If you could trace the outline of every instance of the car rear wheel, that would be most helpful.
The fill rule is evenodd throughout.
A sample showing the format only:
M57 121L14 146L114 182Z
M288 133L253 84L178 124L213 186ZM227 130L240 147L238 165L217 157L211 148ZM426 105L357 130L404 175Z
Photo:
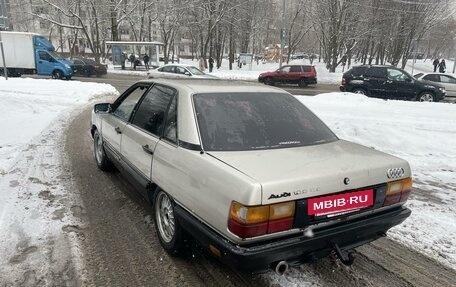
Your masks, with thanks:
M96 131L95 129L93 139L94 137L94 154L97 165L100 170L107 171L112 169L112 164L107 157L105 152L104 150L102 138L97 129Z
M366 90L362 88L354 88L352 91L352 93L366 95L366 96L368 95Z
M417 101L424 102L433 102L434 100L434 95L430 92L425 92L421 93L417 98Z
M298 85L302 88L307 86L308 84L307 85L307 80L305 79L301 79Z
M274 82L272 78L270 77L268 77L264 79L264 83L267 85L274 85Z
M174 208L175 204L169 196L163 190L159 190L156 195L154 202L155 224L155 228L161 244L164 249L171 255L175 255L179 253L183 244L183 236L181 227L176 217Z

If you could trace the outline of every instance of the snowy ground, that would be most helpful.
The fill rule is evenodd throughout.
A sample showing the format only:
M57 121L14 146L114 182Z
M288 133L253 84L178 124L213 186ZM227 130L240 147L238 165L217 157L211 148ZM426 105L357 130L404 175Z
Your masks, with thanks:
M77 201L77 195L69 192L61 182L69 179L61 169L62 163L55 154L63 152L63 132L68 121L88 102L99 97L117 93L111 85L66 81L23 79L11 79L6 82L0 77L0 185L0 267L0 274L10 274L7 278L18 278L16 282L37 279L41 276L63 273L71 255L78 252L73 242L76 238L69 236L74 219L63 208L68 202ZM411 217L403 224L393 229L389 234L393 238L456 269L456 149L456 105L444 103L427 103L379 100L353 94L332 93L309 97L297 97L323 119L340 138L346 139L396 155L409 161L413 170L415 191L407 205L413 212ZM316 277L302 269L293 269L283 278L270 272L271 280L283 286L307 286L320 285ZM44 273L26 273L32 264Z

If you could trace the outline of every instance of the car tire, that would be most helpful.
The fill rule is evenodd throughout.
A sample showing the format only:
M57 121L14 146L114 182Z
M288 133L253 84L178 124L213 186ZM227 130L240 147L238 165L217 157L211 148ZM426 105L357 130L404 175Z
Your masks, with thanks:
M421 93L417 96L416 101L423 102L433 102L435 101L435 97L433 93L431 92L426 91Z
M299 87L304 88L305 86L306 88L308 84L306 79L300 79L299 84L298 82Z
M272 87L274 84L274 80L270 77L268 77L264 79L264 83L267 85L271 85Z
M175 255L179 254L183 245L184 241L183 236L183 232L175 213L175 204L169 195L163 191L159 189L156 193L154 201L154 213L155 227L156 233L163 248L171 255Z
M53 78L56 79L62 79L63 77L63 73L59 70L55 70L52 75Z
M107 157L104 149L103 144L102 138L97 129L95 129L93 137L94 147L94 155L98 168L103 171L110 171L113 167L112 163Z
M364 95L368 96L368 92L363 88L354 88L352 91L352 93Z

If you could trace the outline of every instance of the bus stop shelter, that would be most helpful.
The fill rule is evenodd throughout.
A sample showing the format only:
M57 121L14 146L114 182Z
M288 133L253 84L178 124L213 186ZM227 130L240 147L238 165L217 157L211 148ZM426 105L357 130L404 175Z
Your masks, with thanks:
M148 48L153 47L155 48L155 56L149 55L151 63L155 63L156 66L159 66L159 54L160 46L163 46L163 43L159 42L139 42L117 41L106 41L107 48L112 47L112 57L113 65L122 65L126 58L128 58L128 53L133 53L136 51L141 51L143 47L147 52Z

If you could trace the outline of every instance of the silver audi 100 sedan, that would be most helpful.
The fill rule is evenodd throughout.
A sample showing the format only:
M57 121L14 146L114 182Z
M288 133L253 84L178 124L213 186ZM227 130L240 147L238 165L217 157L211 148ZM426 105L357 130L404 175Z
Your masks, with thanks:
M105 171L115 167L125 173L154 208L156 233L164 249L174 255L183 249L185 236L191 236L222 262L247 272L273 269L283 275L288 266L334 254L345 264L352 264L351 249L384 236L390 228L403 222L412 212L403 205L411 193L412 182L409 164L404 160L367 147L340 139L314 114L292 95L280 89L253 83L205 79L150 79L135 83L113 102L94 105L90 129L94 140L94 154L98 167Z

